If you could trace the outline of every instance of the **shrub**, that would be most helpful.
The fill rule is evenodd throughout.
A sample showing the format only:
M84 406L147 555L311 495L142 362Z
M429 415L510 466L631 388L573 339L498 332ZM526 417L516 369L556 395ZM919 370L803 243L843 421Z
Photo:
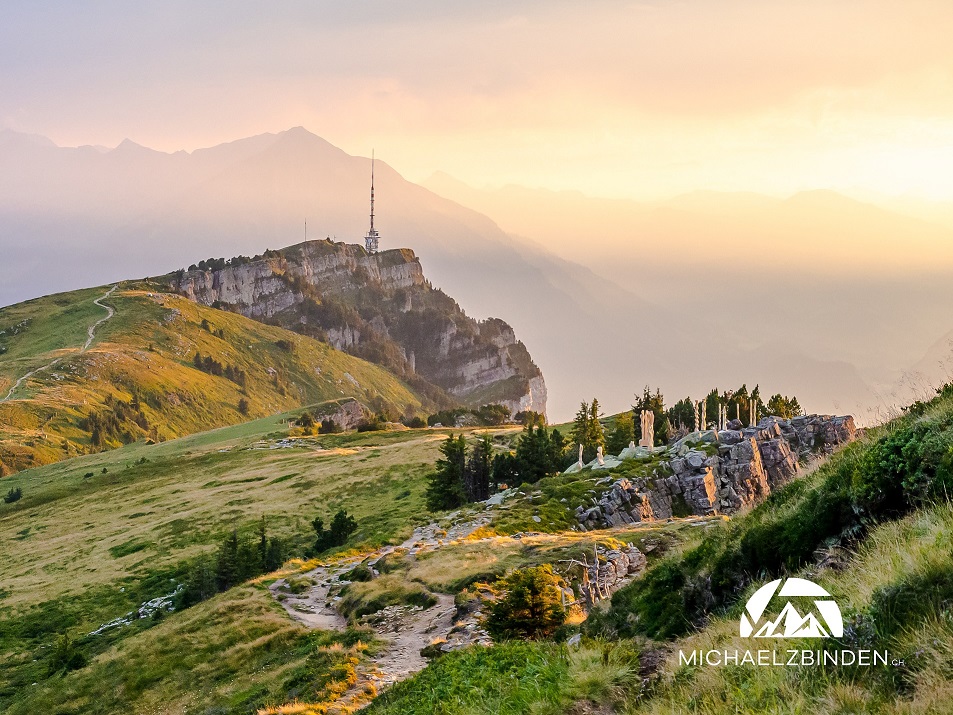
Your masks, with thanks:
M386 421L381 414L376 414L359 422L356 428L358 432L379 431L386 429Z
M344 545L351 534L357 530L357 521L347 514L346 510L341 509L334 516L329 529L325 529L323 519L319 517L313 520L312 527L317 535L314 547L316 553L320 553L334 547Z
M22 487L17 487L15 488L11 488L8 492L4 497L4 502L9 504L10 503L14 503L22 498Z
M356 582L366 582L373 579L373 573L369 567L363 564L360 564L353 569L343 574L343 578L349 581Z
M87 660L85 656L68 634L63 634L55 641L48 663L48 674L53 675L57 673L75 670L85 667Z
M334 434L342 431L340 426L332 418L326 418L321 421L320 429L318 430L320 434Z
M550 636L566 620L566 612L562 602L562 580L553 571L549 564L516 570L503 580L501 586L503 596L490 607L485 626L495 640L505 640L513 638L538 639Z

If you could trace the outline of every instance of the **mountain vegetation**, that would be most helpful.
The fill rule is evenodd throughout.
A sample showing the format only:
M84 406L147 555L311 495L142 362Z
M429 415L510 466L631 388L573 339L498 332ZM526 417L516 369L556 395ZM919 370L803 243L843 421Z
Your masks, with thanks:
M949 455L953 450L953 386L947 385L932 402L913 404L903 417L870 431L866 438L841 450L808 476L782 487L749 513L689 540L649 566L645 575L615 593L608 609L596 609L582 625L583 642L576 648L554 644L526 645L519 664L510 665L512 689L499 689L491 678L510 656L504 648L494 648L476 658L466 651L448 656L380 698L370 707L370 713L423 712L436 703L426 691L445 677L462 691L444 712L461 713L490 708L500 712L580 712L582 707L601 712L649 713L676 712L734 713L827 711L877 713L943 712L950 695L949 654L953 649L953 633L947 618L953 587ZM844 637L824 646L888 650L894 662L874 667L816 667L807 678L803 668L685 666L678 661L678 650L748 648L736 631L742 605L758 586L782 574L802 574L820 584L836 598L847 620ZM539 688L529 694L516 684L552 668L560 675L539 680ZM811 640L793 640L790 648L812 648ZM601 669L589 664L602 653ZM463 683L473 684L463 695Z

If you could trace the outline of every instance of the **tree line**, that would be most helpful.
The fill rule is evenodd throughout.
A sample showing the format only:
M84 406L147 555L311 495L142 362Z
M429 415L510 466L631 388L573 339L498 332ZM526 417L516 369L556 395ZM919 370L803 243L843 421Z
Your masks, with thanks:
M247 378L245 371L235 366L228 364L224 364L216 360L210 355L203 356L198 350L193 357L193 364L195 368L212 375L224 377L243 388L246 386Z
M116 398L109 392L104 399L104 407L101 411L91 413L81 420L80 427L90 433L90 440L93 446L99 448L104 447L109 440L118 441L127 444L135 441L136 437L130 425L134 425L144 432L150 432L150 425L146 416L143 411L140 396L135 390L128 402Z
M433 511L456 509L466 503L485 500L493 489L503 485L532 484L547 476L559 473L578 458L578 445L582 445L584 463L594 459L600 446L608 454L618 454L632 442L641 440L641 412L646 409L654 414L654 445L663 445L686 434L695 427L695 403L689 396L668 407L660 390L652 391L647 385L630 410L616 416L608 430L605 425L598 400L582 402L569 431L569 441L556 429L548 430L541 415L524 415L524 428L512 450L495 452L489 435L481 435L474 444L468 445L463 435L450 435L440 446L441 455L428 478L426 497L428 507ZM706 429L716 426L720 406L726 406L729 419L739 419L745 427L750 423L750 407L754 406L756 421L769 414L788 419L803 413L797 398L776 394L763 402L759 385L750 390L744 384L736 390L711 390L706 396Z
M323 518L317 516L311 524L315 537L310 546L303 547L300 541L296 543L268 535L266 520L262 517L251 536L240 536L238 529L234 529L222 539L215 553L195 559L189 567L176 603L176 609L184 608L195 604L257 576L277 570L292 555L316 556L332 548L343 546L359 527L357 521L342 508L333 516L329 528L325 528Z
M493 445L489 435L484 434L469 448L463 435L455 436L451 435L440 445L441 458L437 460L434 471L429 474L426 495L428 508L432 511L454 509L466 503L488 499L492 487L538 482L540 478L560 472L566 459L566 442L557 429L549 431L543 426L530 424L525 426L517 441L514 451L494 453Z
M647 385L641 395L637 395L630 411L622 413L615 418L611 431L607 434L602 422L604 416L600 411L598 400L593 399L592 403L582 402L575 416L571 430L572 445L583 445L583 459L587 462L595 458L598 446L602 446L609 454L618 454L632 442L642 440L641 415L643 409L654 414L654 446L664 445L688 433L695 428L695 400L687 396L668 407L660 389L651 390ZM719 407L727 408L728 419L739 419L744 427L750 426L750 409L754 406L755 422L770 414L787 420L804 413L797 398L776 393L764 402L758 385L749 391L745 383L738 389L721 391L715 387L705 396L705 430L717 427Z

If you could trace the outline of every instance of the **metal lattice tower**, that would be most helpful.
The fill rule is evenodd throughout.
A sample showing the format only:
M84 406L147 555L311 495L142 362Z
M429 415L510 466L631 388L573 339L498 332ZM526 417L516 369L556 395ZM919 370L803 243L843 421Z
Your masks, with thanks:
M374 225L374 160L374 151L372 150L371 184L370 197L370 225L369 230L365 238L365 247L368 253L372 254L378 252L379 248L379 234Z

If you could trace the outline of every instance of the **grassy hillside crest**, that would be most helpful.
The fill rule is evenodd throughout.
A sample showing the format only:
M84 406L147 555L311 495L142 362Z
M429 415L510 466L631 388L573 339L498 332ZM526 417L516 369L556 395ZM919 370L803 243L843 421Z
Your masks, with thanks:
M82 351L89 327L105 316L105 310L92 302L108 291L105 287L49 296L0 309L0 397L4 397L24 374L58 361L28 378L0 406L0 475L137 440L165 440L317 402L352 397L374 410L386 409L398 415L422 410L421 398L386 370L312 339L230 313L199 305L147 283L123 283L104 302L115 309L115 316L99 325L89 349ZM104 423L97 440L93 440L91 414ZM194 361L196 353L209 360L210 369L198 369Z

